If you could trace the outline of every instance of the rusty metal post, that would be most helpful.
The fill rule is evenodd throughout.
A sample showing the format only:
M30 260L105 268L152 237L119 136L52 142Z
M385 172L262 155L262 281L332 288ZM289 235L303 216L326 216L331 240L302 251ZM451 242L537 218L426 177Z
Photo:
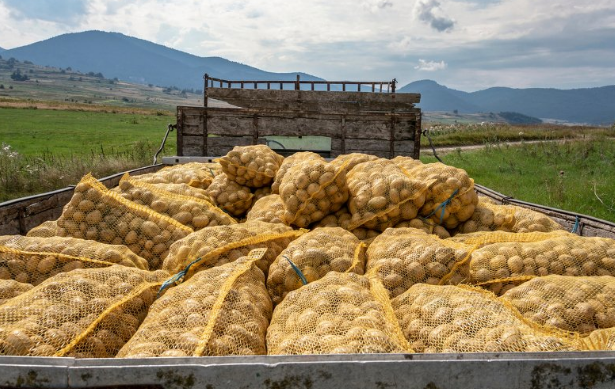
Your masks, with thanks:
M391 87L392 93L395 93L396 89L396 85L397 81L396 78L393 78L391 83Z
M209 80L209 76L208 73L205 73L203 78L204 78L203 100L204 106L205 107L207 107L208 100L207 99L207 89Z
M300 75L298 74L297 73L296 78L295 90L300 90Z

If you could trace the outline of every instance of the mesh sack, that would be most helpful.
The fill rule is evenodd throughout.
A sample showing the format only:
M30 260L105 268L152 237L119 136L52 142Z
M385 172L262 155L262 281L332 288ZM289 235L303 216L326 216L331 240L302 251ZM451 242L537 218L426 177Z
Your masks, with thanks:
M499 300L490 292L464 285L456 286L436 286L424 284L416 284L406 292L391 301L403 333L413 349L420 353L498 352L576 351L580 347L574 340L535 328L526 322L522 316L506 303Z
M20 295L28 291L34 287L32 284L24 283L9 279L0 279L0 305L11 299Z
M221 166L217 163L209 163L191 162L189 163L167 166L156 172L133 176L134 179L153 184L178 184L183 183L196 188L206 189L212 181L214 177L221 173Z
M602 329L596 330L592 332L587 336L582 338L581 342L583 346L583 350L600 351L615 351L615 328L610 328L606 329Z
M400 168L391 161L384 159L380 159L373 161L357 164L347 175L347 182L349 193L348 209L352 216L349 225L349 230L362 226L369 229L383 231L387 228L392 227L400 221L414 219L425 202L425 192L428 185L424 182L412 179Z
M430 220L418 218L415 218L411 220L401 221L393 227L398 228L413 228L421 230L429 234L433 234L438 236L439 238L444 239L450 238L450 233L443 227L434 223Z
M207 195L211 198L216 205L230 214L237 217L245 214L250 208L253 202L253 195L248 187L240 185L230 179L224 173L215 178L206 191Z
M120 351L116 357L123 358L198 356L249 355L266 355L265 337L272 311L272 303L267 293L263 272L254 265L264 253L266 249L258 249L232 263L202 271L187 281L169 290L151 306L147 317L136 333Z
M281 197L284 203L285 211L284 222L288 224L303 228L307 227L312 223L322 220L326 216L339 210L346 202L348 198L348 190L346 184L346 165L335 164L317 160L303 160L293 165L284 176L279 189Z
M473 247L460 243L449 241L413 228L390 228L373 240L367 251L367 270L374 270L388 291L391 298L395 297L403 293L416 283L425 283L435 285L447 283L458 284L463 280L465 275L456 271L458 264L464 262L470 255Z
M187 184L183 183L149 183L152 185L165 191L195 198L208 201L211 201L210 197L206 193L205 189L193 187ZM143 182L145 181L137 180L139 182Z
M398 156L390 160L399 167L408 171L417 166L423 164L420 160L405 156Z
M421 181L431 183L425 194L425 203L420 211L420 215L426 218L430 218L434 223L442 225L448 229L453 229L462 222L469 219L473 214L478 201L478 196L474 186L474 182L463 169L460 169L437 162L435 163L417 165L408 172L410 176Z
M99 269L81 269L59 274L26 292L0 305L0 355L41 356L59 356L89 358L105 358L115 356L117 352L134 334L147 313L147 309L154 299L157 291L169 274L162 271L151 272L117 265Z
M0 241L0 279L13 279L20 282L36 285L53 276L60 273L82 268L97 268L111 266L115 264L147 270L149 265L146 260L136 255L125 246L121 245L111 245L69 237L53 237L49 238L27 237L17 235L8 240Z
M266 274L269 266L278 255L292 240L301 235L304 231L295 231L284 224L268 223L253 220L243 223L224 226L210 227L196 232L183 239L176 242L171 248L169 256L165 259L162 268L172 273L176 273L184 269L194 261L186 275L186 279L197 271L234 261L248 254L252 249L261 248L268 248L267 252L258 263L259 268Z
M57 221L58 227L57 232L58 236L69 236L118 245L122 244L127 246L130 250L148 261L150 269L157 269L168 253L168 249L173 242L190 234L194 230L181 224L168 216L162 215L148 208L125 199L115 192L109 190L88 173L75 188L73 196L68 204L64 207L62 215Z
M282 179L288 170L292 166L296 163L300 161L307 160L312 160L325 161L323 157L316 153L307 151L299 152L285 158L281 164L276 174L271 186L272 193L279 194L279 189Z
M122 177L117 188L121 196L140 205L143 205L159 213L170 217L182 224L196 231L209 226L224 225L236 223L234 219L219 208L208 201L195 198L170 192L151 184L134 180L127 174Z
M356 165L367 162L379 160L380 158L376 156L368 154L358 153L341 154L331 161L334 165L342 166L346 173L353 169Z
M363 274L365 261L365 247L355 235L339 227L321 227L306 233L289 244L278 256L270 267L267 282L267 288L274 304L279 304L289 292L300 288L304 282L309 283L321 278L330 271L343 272L353 272L357 274Z
M271 194L256 201L248 213L247 212L246 220L256 220L271 223L283 223L284 208L284 204L280 196L276 194Z
M284 158L265 145L252 145L248 146L236 146L223 157L218 160L224 173L233 181L240 185L252 188L259 188L271 184Z
M487 197L479 196L479 201L474 213L470 219L462 223L457 227L456 231L460 233L470 233L478 231L506 231L522 233L533 232L549 232L559 230L564 230L562 226L546 215L532 210L512 205L503 205L497 204Z
M312 228L321 227L340 227L348 230L352 216L346 207L342 207L339 211L328 215L318 222L312 225ZM357 228L350 230L359 240L366 241L371 240L380 234L380 231L370 229L363 227L357 227Z
M29 230L26 236L31 237L50 237L57 236L57 223L56 219L51 221L47 221Z
M474 251L468 266L469 282L481 285L488 288L496 294L503 294L509 289L527 280L537 276L557 275L578 276L594 276L615 275L615 240L606 238L584 237L562 231L556 231L548 233L506 233L487 235L486 239L494 240L499 237L503 243L491 243Z
M282 302L275 307L267 335L267 347L269 355L292 354L344 354L367 353L393 353L412 352L399 327L386 292L377 280L352 273L329 272L324 277L297 290L290 292Z
M534 278L521 285L509 290L499 298L508 302L513 306L526 318L540 325L557 328L568 331L586 335L597 329L615 327L615 277L608 276L586 277L574 277L554 275Z

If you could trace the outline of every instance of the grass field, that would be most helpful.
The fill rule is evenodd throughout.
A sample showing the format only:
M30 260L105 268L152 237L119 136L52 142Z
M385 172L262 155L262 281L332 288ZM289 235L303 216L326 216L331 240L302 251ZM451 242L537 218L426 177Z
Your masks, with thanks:
M460 150L441 156L443 163L465 169L477 183L518 199L593 216L615 222L615 140L607 138L599 139L535 143L516 146L508 146L497 143L489 144L483 149L467 151ZM425 151L421 159L425 162L436 162L432 153Z

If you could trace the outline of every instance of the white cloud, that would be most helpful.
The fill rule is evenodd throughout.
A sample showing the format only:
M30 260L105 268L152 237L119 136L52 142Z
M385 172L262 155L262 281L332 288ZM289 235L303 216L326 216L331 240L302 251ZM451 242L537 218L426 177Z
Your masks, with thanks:
M442 70L447 68L447 64L443 61L435 62L437 61L427 61L423 59L419 59L418 64L413 68L420 71L426 71L431 72L439 70Z

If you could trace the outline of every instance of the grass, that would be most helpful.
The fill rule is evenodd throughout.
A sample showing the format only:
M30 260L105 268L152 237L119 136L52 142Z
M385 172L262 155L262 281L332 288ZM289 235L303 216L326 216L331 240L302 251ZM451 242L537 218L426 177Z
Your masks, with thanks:
M477 183L518 199L592 216L615 222L615 163L615 140L607 138L601 138L581 141L544 142L509 146L498 143L488 144L484 149L467 151L460 150L441 156L444 163L464 169ZM421 159L425 162L434 162L437 160L426 151Z

